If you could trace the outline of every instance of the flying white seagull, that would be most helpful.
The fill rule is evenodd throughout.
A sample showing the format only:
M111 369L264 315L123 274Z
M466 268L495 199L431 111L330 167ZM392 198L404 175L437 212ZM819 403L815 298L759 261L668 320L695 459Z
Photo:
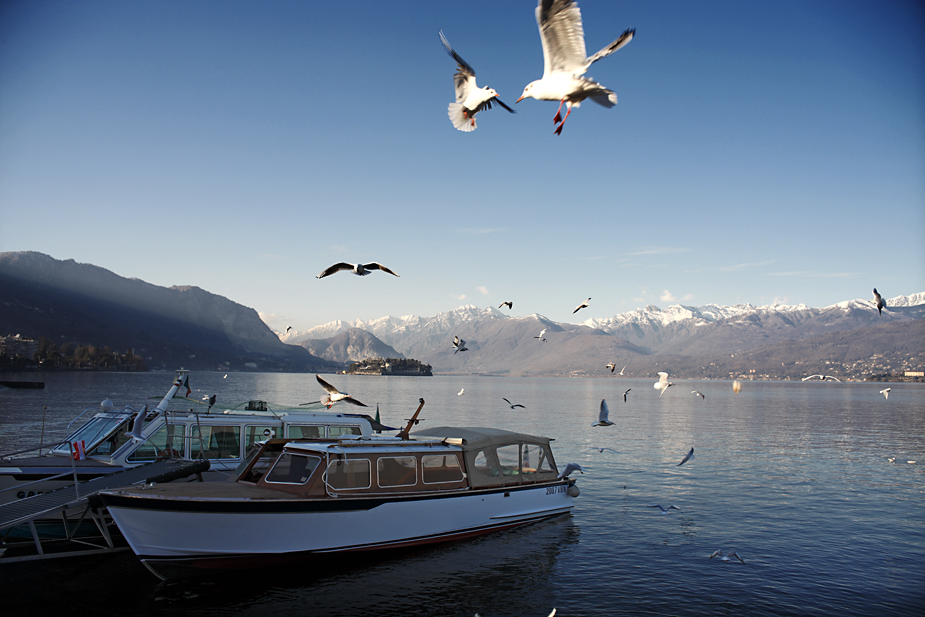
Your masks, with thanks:
M696 390L695 390L691 393L699 396L703 399L705 399L705 395L700 392Z
M538 336L533 337L541 340L539 341L543 343L547 342L543 335L546 331L546 329L542 329Z
M891 390L891 388L887 388L885 389L880 391L880 395L881 393L884 397L884 398L888 400L889 393Z
M386 273L391 274L397 277L400 276L388 268L378 263L373 262L365 264L360 263L352 264L343 262L333 265L321 272L316 278L323 278L338 272L346 270L352 270L355 275L364 276L369 274L374 270L380 270Z
M458 394L456 395L461 396L464 394L464 388L462 388L458 393Z
M510 309L512 309L512 301L507 301L501 303L498 308L500 308L506 305Z
M666 508L658 504L650 504L646 507L655 507L660 509L662 515L667 515L671 509L680 510L680 508L674 505L670 505Z
M738 559L741 563L745 563L743 559L739 556L737 554L735 550L731 551L726 555L724 556L722 549L718 549L710 555L710 560L714 557L720 557L720 561L724 563L728 563L732 558Z
M518 407L523 408L525 408L525 406L521 404L514 404L509 401L509 400L503 397L503 401L504 399L512 409L514 409Z
M612 362L609 363L605 365L605 367L610 369L612 373L615 371L615 364Z
M454 342L452 347L455 348L454 355L459 352L468 350L466 346L466 341L461 339L458 336L454 336Z
M577 471L583 474L583 467L576 463L568 463L558 477L561 478L567 478L572 472Z
M681 461L677 466L680 466L687 462L694 457L694 450L693 446L690 450Z
M543 77L528 84L517 102L529 97L539 100L559 101L560 105L554 118L556 135L561 134L562 128L573 107L579 107L582 101L588 98L601 105L610 108L617 104L617 97L614 92L583 75L593 63L611 54L629 43L634 35L635 29L628 29L617 39L590 57L587 56L580 10L573 0L540 0L535 11L544 57L544 70ZM563 102L568 107L564 118L560 115Z
M887 306L885 301L875 287L873 290L874 298L875 305L878 310L878 314L882 314L882 309Z
M486 86L479 89L476 83L475 70L454 51L441 30L439 36L447 52L457 63L457 69L454 75L456 102L448 105L448 115L453 125L460 131L471 132L477 128L475 116L480 111L491 108L494 101L511 113L516 112L500 100L496 91Z
M588 306L591 299L589 296L589 298L578 306L573 312L573 314L577 313L580 310L584 308L589 307Z
M621 370L620 375L624 375L624 373L626 366L624 366Z
M623 394L623 398L624 402L627 402L627 395L630 390L631 392L631 388L630 388L626 390L625 391Z
M317 382L323 387L327 394L323 395L320 400L322 404L329 408L334 404L341 401L359 406L368 406L351 397L349 394L341 392L336 388L316 375Z
M659 381L655 382L653 385L654 388L660 390L660 397L666 391L668 387L676 385L668 382L668 374L665 372L658 372L659 377Z
M599 419L591 426L610 426L614 424L614 422L609 421L609 409L605 399L602 399L600 406Z

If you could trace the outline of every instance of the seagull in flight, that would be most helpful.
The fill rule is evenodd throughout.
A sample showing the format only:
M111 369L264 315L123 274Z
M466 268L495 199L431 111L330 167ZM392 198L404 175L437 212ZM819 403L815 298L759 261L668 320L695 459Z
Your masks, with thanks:
M500 308L506 305L510 309L512 309L512 303L511 301L507 301L501 303L498 308Z
M368 406L350 396L349 394L341 392L335 387L316 375L317 381L327 393L321 397L320 402L328 408L334 404L341 401L355 405L365 407Z
M882 309L887 306L885 301L875 287L873 290L874 298L875 305L878 310L878 314L882 314Z
M573 312L573 314L577 313L580 310L587 307L588 306L591 299L590 296L589 298L578 306Z
M700 392L696 390L695 390L691 393L699 396L703 399L705 399L705 395Z
M664 372L658 372L659 377L659 381L654 383L654 388L660 390L660 397L666 391L668 387L676 385L668 382L668 373Z
M624 370L625 372L626 364L621 370L620 374L621 376L624 375Z
M609 363L605 365L605 367L610 369L612 373L615 371L615 364L612 362Z
M575 471L578 471L583 474L583 467L576 463L568 463L558 477L560 478L568 478L571 473Z
M838 382L840 382L840 380L832 376L825 375L819 374L814 374L807 377L801 379L801 381L806 381L811 379L818 378L822 381L831 380Z
M680 466L687 462L694 457L694 448L692 447L689 452L688 452L677 466Z
M400 276L388 268L376 262L351 264L343 262L332 265L315 277L320 279L344 270L352 270L355 275L364 276L369 274L374 270L379 270L397 277Z
M609 421L609 409L605 399L602 399L600 406L599 419L591 426L610 426L614 424L614 422Z
M468 350L466 346L466 341L461 339L457 336L454 336L454 342L452 347L455 348L454 355L459 352Z
M475 116L480 111L491 108L495 102L512 114L516 112L498 99L498 93L493 89L486 86L479 89L476 83L475 70L455 52L441 30L439 36L447 52L457 62L457 69L454 75L456 102L448 105L448 115L453 125L460 131L471 132L477 128Z
M464 394L464 388L462 388L458 393L458 394L456 395L461 396Z
M541 340L539 341L543 343L547 342L545 338L543 336L546 331L545 327L540 333L538 336L533 337Z
M724 556L722 549L718 549L711 554L709 559L712 559L714 557L720 557L720 561L724 563L728 563L732 558L738 559L741 563L745 563L743 559L733 550Z
M503 400L508 403L508 404L512 410L518 407L523 408L525 408L525 406L521 404L513 404L507 399L503 397Z
M671 509L680 510L680 508L674 505L670 505L666 508L658 504L650 504L646 507L655 507L660 509L662 515L667 515Z
M628 389L623 392L623 398L624 402L627 402L627 395L630 390L631 392L631 388Z
M587 57L580 9L573 0L540 0L535 11L544 57L544 70L543 77L528 84L517 102L529 97L539 100L559 101L560 105L554 118L557 127L554 131L558 136L573 107L579 107L582 101L588 98L601 105L610 108L617 104L617 97L614 92L583 75L593 63L613 53L630 42L635 34L635 28L627 29L613 42L591 56ZM568 105L565 117L560 116L562 104Z
M880 391L879 393L883 395L885 399L889 400L888 399L889 393L891 390L891 388L887 388L885 389Z
M619 454L619 452L613 448L605 447L592 446L586 449L589 451L596 451L600 453L602 453L605 451L610 451Z

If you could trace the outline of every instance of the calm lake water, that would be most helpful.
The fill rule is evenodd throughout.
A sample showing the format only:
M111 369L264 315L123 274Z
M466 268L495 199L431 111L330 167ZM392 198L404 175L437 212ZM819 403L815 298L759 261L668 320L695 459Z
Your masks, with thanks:
M372 407L379 403L383 422L398 427L424 397L423 428L445 425L497 427L552 437L556 463L579 462L587 472L577 476L581 491L571 515L472 541L378 557L356 556L321 566L299 566L162 584L129 553L88 560L0 567L0 599L5 614L47 608L105 615L231 615L420 616L545 617L554 606L558 616L603 615L925 615L925 386L894 384L888 401L879 394L880 383L745 382L739 395L724 381L678 381L659 398L653 379L556 379L452 377L368 377L327 375L330 382ZM116 405L138 407L167 392L173 374L63 374L44 375L44 391L0 389L0 454L37 444L45 406L45 442L65 437L67 422L108 395ZM260 399L283 406L318 400L322 392L311 375L191 373L194 396L214 393L224 402ZM608 401L615 426L592 428L602 397ZM736 550L746 563L722 563L708 557L717 548ZM678 505L668 516L647 505ZM692 446L696 456L683 466L676 466ZM501 397L526 406L512 411Z

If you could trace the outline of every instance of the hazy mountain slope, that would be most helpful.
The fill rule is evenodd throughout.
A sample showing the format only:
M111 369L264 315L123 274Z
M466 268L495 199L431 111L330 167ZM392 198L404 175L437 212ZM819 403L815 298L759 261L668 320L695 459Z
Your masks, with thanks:
M341 363L352 362L369 358L404 358L404 356L368 332L357 328L351 328L331 338L310 340L304 342L300 345L305 348L315 356L331 361Z

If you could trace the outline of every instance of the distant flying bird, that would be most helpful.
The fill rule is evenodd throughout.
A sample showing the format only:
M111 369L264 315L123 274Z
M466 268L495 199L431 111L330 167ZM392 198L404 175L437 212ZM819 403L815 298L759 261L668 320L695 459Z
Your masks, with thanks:
M612 362L609 363L605 365L605 367L610 369L612 373L615 371L615 364Z
M615 453L619 453L618 451L612 448L606 447L593 446L588 448L589 451L599 451L597 452L602 453L605 451L611 451Z
M888 400L889 393L891 390L891 388L887 388L885 389L880 391L880 395L881 393L884 397L884 398Z
M458 396L462 396L464 393L464 388L463 388L458 392Z
M801 379L801 381L805 381L813 379L818 377L821 381L832 380L837 382L841 381L833 376L819 374L815 374Z
M621 370L620 375L623 375L626 367L626 364Z
M582 76L593 63L611 54L630 42L636 29L627 29L619 38L590 57L587 57L580 10L573 0L540 0L535 11L544 57L544 68L543 77L528 84L517 102L529 97L539 100L559 101L560 105L554 118L556 135L561 134L562 128L573 107L579 107L582 101L588 98L609 109L618 103L615 93L589 78ZM563 102L568 107L564 118L560 115Z
M512 309L512 302L510 301L506 301L508 302L502 302L499 306L498 308L500 308L506 305L510 309Z
M609 421L609 409L605 399L602 399L600 406L599 419L591 426L610 426L614 424L614 422Z
M623 396L624 402L627 402L627 395L630 390L631 392L631 388L628 389L624 391Z
M126 433L126 436L131 437L134 443L145 441L142 436L144 421L148 411L147 405L145 405L142 411L137 413L131 430Z
M374 270L380 270L386 273L391 274L397 277L400 276L388 268L378 263L372 262L365 264L360 263L352 264L341 262L331 266L315 277L320 279L344 270L352 270L355 275L364 276L369 274Z
M703 399L705 399L705 395L700 392L696 390L695 389L692 393L699 396Z
M658 372L659 377L659 381L655 382L653 385L654 388L660 390L660 396L671 386L676 385L668 382L668 373L664 372Z
M888 457L888 459L887 459L889 463L895 463L895 457Z
M543 336L546 331L546 329L541 330L541 331L538 336L533 337L541 340L539 341L543 343L547 342L545 338Z
M349 394L341 392L336 388L316 375L317 381L327 393L321 397L320 402L329 408L334 404L341 401L359 406L368 406L351 397Z
M662 515L667 515L671 509L680 510L680 508L674 505L670 505L666 508L658 504L650 504L646 507L655 507L660 509Z
M744 561L734 550L729 552L728 554L724 556L722 549L718 549L712 553L709 558L710 560L714 557L720 557L720 561L724 563L728 563L732 558L738 559L741 563L745 563Z
M515 407L525 408L525 406L521 404L512 404L508 399L504 398L503 397L504 402L505 400L511 408L512 409L517 408Z
M558 477L561 478L567 478L572 472L577 471L583 474L583 467L576 463L568 463Z
M914 464L918 461L914 460L907 460L907 463L910 464Z
M286 334L288 334L288 333L292 328L292 326L288 326L286 330Z
M486 86L479 89L476 83L475 70L455 52L441 30L439 36L447 52L457 63L457 69L454 75L456 102L448 105L448 115L453 125L460 131L471 132L477 128L475 115L482 110L491 109L492 103L496 102L502 107L511 113L516 113L498 98L498 93L493 89Z
M734 393L737 394L741 391L742 387L740 382L738 380L734 380L732 385L733 387Z
M680 466L684 464L694 457L694 448L692 447L689 452L688 452L677 466Z
M882 314L882 309L887 306L885 301L875 287L873 290L874 298L875 305L878 310L878 314Z
M222 379L227 378L227 374L226 373L223 377L224 378Z
M454 342L452 347L455 348L454 355L459 352L468 350L466 346L466 341L461 339L457 336L454 336Z
M577 313L580 310L587 307L588 306L591 299L590 296L589 298L578 306L573 312L573 314Z

